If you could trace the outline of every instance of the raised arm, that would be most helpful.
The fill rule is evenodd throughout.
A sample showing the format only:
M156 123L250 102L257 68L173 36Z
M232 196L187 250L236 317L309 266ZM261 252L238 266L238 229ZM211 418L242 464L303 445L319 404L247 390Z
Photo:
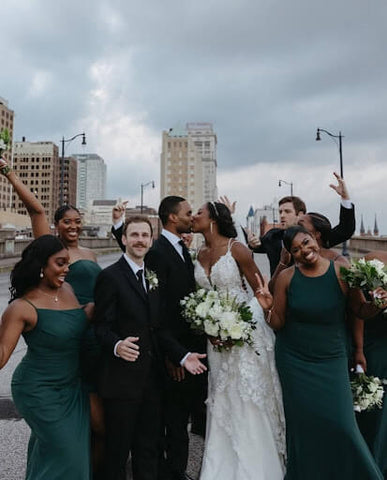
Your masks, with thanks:
M37 198L8 165L4 159L0 157L0 172L8 181L13 187L18 196L25 206L30 216L33 233L34 237L37 238L43 235L50 233L49 225L43 206Z
M348 190L343 178L341 178L335 171L334 174L338 183L337 185L331 184L330 186L341 198L341 202L339 224L332 229L329 235L329 248L347 240L353 235L356 225L354 207L350 200Z

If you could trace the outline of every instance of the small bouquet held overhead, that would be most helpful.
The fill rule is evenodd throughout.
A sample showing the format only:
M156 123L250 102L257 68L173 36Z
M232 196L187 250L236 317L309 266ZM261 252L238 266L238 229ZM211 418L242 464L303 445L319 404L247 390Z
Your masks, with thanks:
M368 289L366 290L373 291L379 287L386 289L387 287L387 270L383 262L376 259L367 261L362 257L360 260L351 262L351 266L349 268L341 267L340 271L342 279L347 282L350 287L355 288ZM374 296L373 301L376 306L382 306L380 299Z
M351 388L353 396L354 408L355 412L369 411L375 408L382 408L384 389L383 385L386 380L381 380L377 377L367 376L361 366L357 365L354 379L351 382Z
M0 158L4 151L5 151L9 149L10 141L11 141L10 136L8 129L2 129L0 133Z
M253 332L256 328L251 309L245 302L239 302L233 297L227 294L221 294L215 289L208 290L200 289L181 299L182 312L185 319L191 324L191 328L200 333L204 333L219 340L216 345L213 345L215 350L219 351L226 350L235 345L240 346L247 344L253 347Z

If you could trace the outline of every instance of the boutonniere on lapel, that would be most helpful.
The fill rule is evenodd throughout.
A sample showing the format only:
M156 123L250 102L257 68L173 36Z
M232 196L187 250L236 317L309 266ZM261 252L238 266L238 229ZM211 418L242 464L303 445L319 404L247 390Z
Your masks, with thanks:
M157 275L154 271L147 269L145 269L145 278L148 283L150 291L155 289L158 288L159 282Z

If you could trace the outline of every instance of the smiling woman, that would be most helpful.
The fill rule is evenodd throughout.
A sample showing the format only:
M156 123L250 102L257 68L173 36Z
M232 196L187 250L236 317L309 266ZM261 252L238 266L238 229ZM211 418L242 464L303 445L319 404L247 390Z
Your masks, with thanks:
M27 354L15 370L12 380L12 394L16 407L31 429L27 466L27 478L70 478L80 480L90 477L89 445L89 405L79 377L79 354L82 335L88 325L85 310L81 308L71 288L65 281L69 266L69 254L60 240L50 235L44 235L33 241L23 252L22 258L15 266L11 274L11 303L3 314L0 329L0 368L6 364L22 334L28 347Z
M274 300L264 284L260 293L268 300L267 321L277 331L275 351L277 367L282 387L287 428L287 446L288 458L286 480L296 480L302 478L350 480L379 479L383 478L356 424L349 380L345 321L347 298L352 309L362 313L363 319L379 310L354 293L340 279L339 266L331 260L321 257L318 244L314 237L303 226L295 226L286 230L283 238L284 246L293 256L296 265L283 271L277 279ZM385 304L387 307L387 295L384 291Z

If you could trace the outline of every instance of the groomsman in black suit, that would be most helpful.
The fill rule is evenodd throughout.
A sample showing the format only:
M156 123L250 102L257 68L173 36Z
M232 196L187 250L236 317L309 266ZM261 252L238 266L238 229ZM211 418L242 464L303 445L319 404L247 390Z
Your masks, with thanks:
M144 258L152 243L152 226L146 217L139 216L128 219L122 229L121 241L125 248L125 253L117 262L102 271L98 277L95 289L95 322L96 334L103 347L103 362L100 373L99 390L105 404L107 452L105 480L126 480L126 464L130 451L132 458L133 480L157 480L160 451L161 407L161 390L164 383L164 363L159 347L160 342L177 364L181 361L193 377L207 369L199 360L206 357L181 346L165 332L161 333L160 322L161 305L160 300L163 293L157 282L157 273L151 270L148 264L144 264Z
M185 472L187 466L189 439L187 428L190 415L194 414L197 419L197 411L202 413L201 429L203 434L205 430L205 408L204 403L207 393L207 375L201 375L195 376L185 372L179 359L184 352L199 352L204 353L206 349L206 337L194 334L181 314L180 300L191 292L195 290L195 284L193 263L186 247L180 236L190 231L192 226L192 208L184 198L176 196L169 196L163 199L159 207L159 216L163 226L163 230L146 257L147 265L156 272L160 281L160 292L164 306L164 323L171 335L164 342L170 352L178 351L178 356L167 353L165 360L169 376L167 383L165 403L166 448L167 468L168 472L163 478L170 480L180 480L188 478ZM118 241L120 234L120 227L112 230ZM178 345L184 347L180 351Z

